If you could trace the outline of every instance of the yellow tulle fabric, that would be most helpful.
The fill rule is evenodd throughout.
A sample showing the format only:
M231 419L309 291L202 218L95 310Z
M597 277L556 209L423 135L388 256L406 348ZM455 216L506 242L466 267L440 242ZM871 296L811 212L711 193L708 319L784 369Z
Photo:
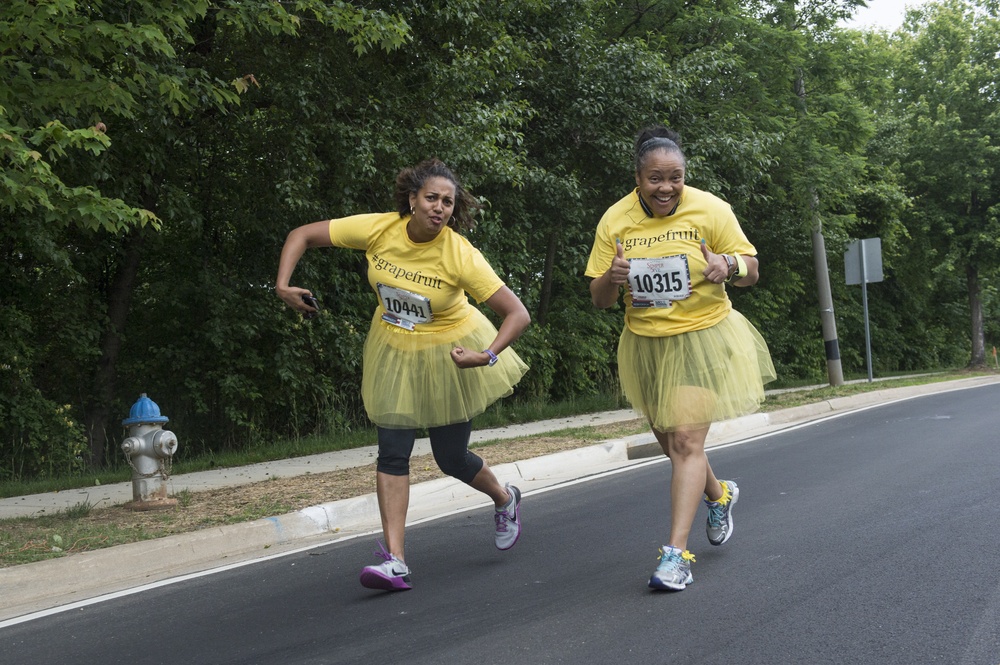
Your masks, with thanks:
M734 418L756 411L764 398L764 384L776 378L774 369L766 343L751 323L733 309L725 320L706 329L665 337L648 337L636 335L626 328L621 335L618 352L620 382L625 395L635 409L646 416L658 431L671 431L683 426L698 425Z
M456 366L450 356L451 349L460 346L472 351L483 351L494 341L498 330L478 309L473 308L469 318L447 331L425 334L407 331L383 322L378 316L374 317L364 348L364 368L362 382L362 396L369 419L379 426L392 429L434 427L468 421L480 414L497 399L510 395L528 367L510 346L501 353L495 366L463 369Z

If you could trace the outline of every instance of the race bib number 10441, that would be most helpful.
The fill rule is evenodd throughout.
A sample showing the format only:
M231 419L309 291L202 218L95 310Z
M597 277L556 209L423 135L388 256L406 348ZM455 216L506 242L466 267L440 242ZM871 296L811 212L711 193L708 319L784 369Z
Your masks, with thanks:
M412 331L417 324L430 322L433 318L429 299L418 294L402 289L378 283L377 287L382 303L384 311L382 319L388 323Z
M632 306L636 308L670 307L673 301L687 299L691 293L691 281L687 255L674 255L660 258L630 259L630 270L628 279L632 300Z

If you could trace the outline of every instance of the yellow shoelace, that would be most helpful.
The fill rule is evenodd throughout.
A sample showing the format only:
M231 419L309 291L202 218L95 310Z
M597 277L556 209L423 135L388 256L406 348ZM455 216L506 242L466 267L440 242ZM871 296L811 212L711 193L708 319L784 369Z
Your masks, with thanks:
M680 557L683 561L696 562L695 555L688 550L681 551ZM661 559L664 553L664 551L661 547L658 551L659 554L658 559Z

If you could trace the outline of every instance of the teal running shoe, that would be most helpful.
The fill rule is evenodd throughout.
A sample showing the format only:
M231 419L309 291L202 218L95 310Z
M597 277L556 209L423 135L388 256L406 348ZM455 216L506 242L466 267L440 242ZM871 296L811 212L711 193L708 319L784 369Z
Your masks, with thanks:
M710 501L707 496L703 499L709 510L706 531L709 542L714 546L719 546L725 543L731 537L733 530L733 521L732 510L739 497L739 489L735 481L720 481L724 494L718 501Z
M660 558L659 563L648 583L649 588L661 590L679 591L685 589L687 585L693 583L693 577L691 571L691 563L695 562L695 557L690 551L677 548L666 544L660 551Z

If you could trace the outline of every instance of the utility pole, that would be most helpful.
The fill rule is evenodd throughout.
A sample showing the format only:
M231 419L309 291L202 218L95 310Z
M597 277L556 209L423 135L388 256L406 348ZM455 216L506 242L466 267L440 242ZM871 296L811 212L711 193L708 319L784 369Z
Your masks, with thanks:
M829 381L831 386L839 386L844 384L834 310L821 217L819 213L819 198L814 187L810 187L811 233L821 321ZM806 95L803 71L799 69L796 76L795 90L800 102L799 110L802 115L806 116Z
M821 321L829 381L831 386L839 386L844 383L834 309L825 246L825 241L822 231L822 222L817 210L818 202L814 192L813 211L813 225L811 233Z

